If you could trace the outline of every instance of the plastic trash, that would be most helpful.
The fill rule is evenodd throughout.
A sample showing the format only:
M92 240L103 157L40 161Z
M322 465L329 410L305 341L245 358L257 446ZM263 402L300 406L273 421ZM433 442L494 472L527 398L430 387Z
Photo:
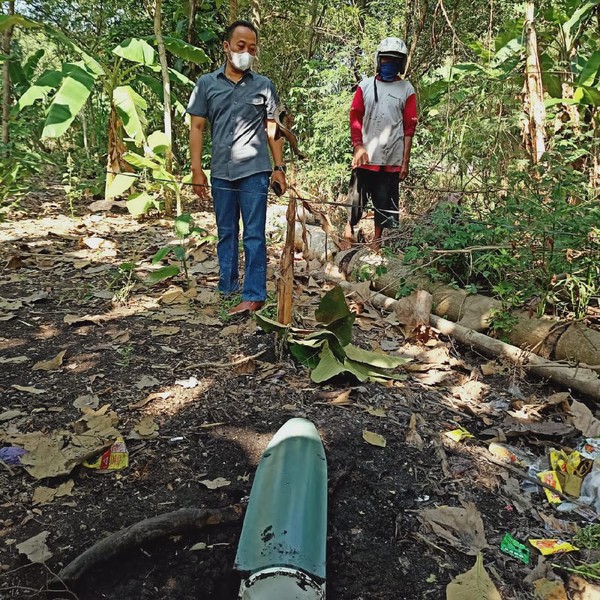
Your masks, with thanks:
M95 459L87 460L82 463L85 467L101 473L105 473L125 469L129 464L129 456L127 448L123 438L119 437L107 450Z
M528 566L530 559L530 551L526 546L514 538L507 532L502 539L500 547L501 551L519 560Z
M555 539L528 539L529 543L540 551L544 556L574 551L578 551L580 549L568 542Z
M6 464L12 466L16 466L21 464L20 457L27 453L25 450L19 447L5 447L0 449L0 459Z
M536 457L514 446L506 444L493 442L488 447L489 452L496 458L504 462L516 465L525 468L530 467L535 462Z

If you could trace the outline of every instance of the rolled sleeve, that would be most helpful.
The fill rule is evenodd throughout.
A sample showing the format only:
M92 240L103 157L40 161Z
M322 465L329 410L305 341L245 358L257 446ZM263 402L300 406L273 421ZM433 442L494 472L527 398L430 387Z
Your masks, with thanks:
M270 80L267 88L266 107L267 119L271 120L274 119L275 114L279 101L277 93L273 84Z
M208 106L205 81L205 77L201 76L198 80L190 97L186 112L191 115L195 116L204 117L208 117Z

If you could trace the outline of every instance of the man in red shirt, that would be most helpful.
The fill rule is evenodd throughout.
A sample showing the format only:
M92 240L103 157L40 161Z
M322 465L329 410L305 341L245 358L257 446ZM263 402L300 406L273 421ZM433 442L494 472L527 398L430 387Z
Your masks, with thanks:
M351 137L354 150L352 162L353 176L351 182L351 208L343 239L353 241L354 227L361 219L364 207L369 199L373 203L375 227L372 248L380 248L383 229L396 226L398 222L399 204L399 182L405 179L409 172L410 151L417 122L417 112L415 91L412 85L401 77L405 70L407 57L407 48L402 39L391 37L385 39L379 44L377 54L377 75L362 81L357 88L350 110Z

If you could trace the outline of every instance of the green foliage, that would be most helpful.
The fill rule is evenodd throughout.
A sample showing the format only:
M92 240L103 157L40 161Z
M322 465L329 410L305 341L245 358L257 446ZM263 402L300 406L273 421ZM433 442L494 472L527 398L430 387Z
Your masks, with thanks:
M340 375L349 374L361 381L382 381L405 378L393 373L394 369L409 361L399 358L361 349L351 344L352 326L356 315L349 310L342 289L337 286L324 295L315 314L316 320L323 325L322 329L307 333L306 330L287 327L268 317L262 312L256 314L256 319L260 327L267 332L275 332L282 336L292 355L303 365L311 369L311 380L319 384Z

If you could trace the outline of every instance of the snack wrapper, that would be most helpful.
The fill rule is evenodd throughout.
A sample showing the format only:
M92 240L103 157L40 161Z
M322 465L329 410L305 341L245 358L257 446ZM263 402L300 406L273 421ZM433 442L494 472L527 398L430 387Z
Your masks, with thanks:
M575 551L580 549L568 542L555 539L528 539L529 543L540 551L544 556Z
M528 566L530 557L530 551L526 546L514 538L507 532L502 539L500 547L501 551L519 560Z
M83 466L97 471L103 473L125 469L129 464L129 454L124 439L120 436L108 449L95 459L87 460L83 462Z
M600 456L600 438L587 438L580 444L579 449L581 456L587 459L592 460Z
M562 488L556 472L551 470L543 471L537 474L538 478L544 483L552 487L558 491L562 493ZM559 504L563 501L558 495L553 493L545 487L544 491L548 500L552 504Z

